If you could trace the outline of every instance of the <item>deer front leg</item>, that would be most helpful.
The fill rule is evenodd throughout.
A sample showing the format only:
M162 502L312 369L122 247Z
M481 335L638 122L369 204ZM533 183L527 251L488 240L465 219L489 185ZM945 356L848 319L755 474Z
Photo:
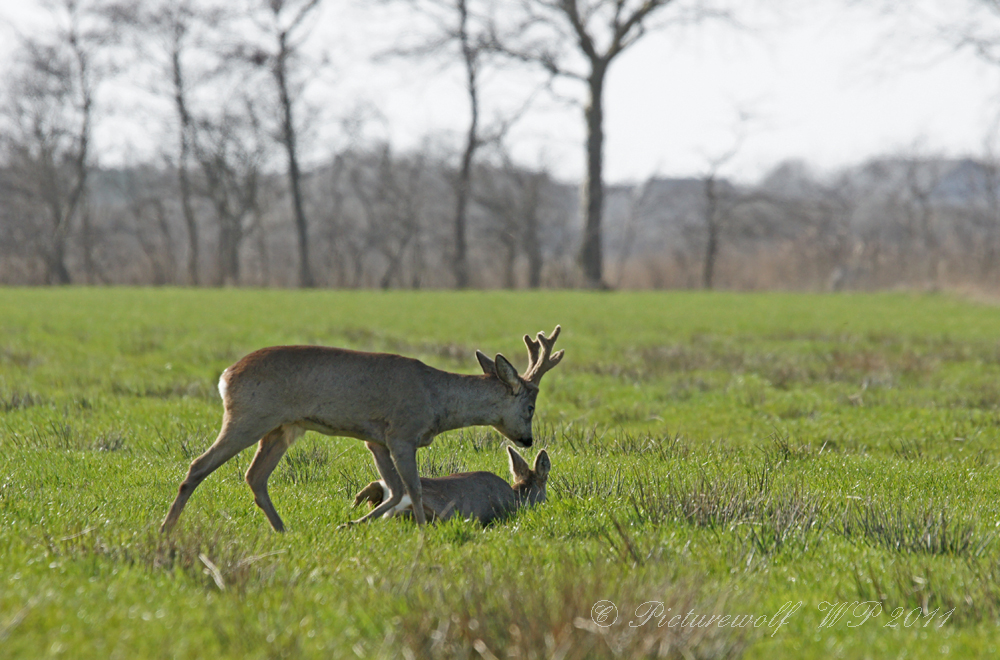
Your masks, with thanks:
M427 523L422 499L422 487L417 468L416 455L416 443L400 442L389 442L389 449L393 463L407 493L411 499L413 514L419 526Z
M396 506L401 501L404 490L404 485L394 465L390 451L386 446L371 442L365 442L374 458L377 470L390 491L390 496L382 502L366 515L347 524L355 524L367 522L372 519L379 517Z

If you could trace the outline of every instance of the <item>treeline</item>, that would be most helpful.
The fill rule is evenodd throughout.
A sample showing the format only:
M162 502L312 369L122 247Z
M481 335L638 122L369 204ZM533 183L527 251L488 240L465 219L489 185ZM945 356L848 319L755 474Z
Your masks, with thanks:
M484 121L483 71L538 79L572 73L557 40L517 41L517 22L502 27L488 21L490 3L443 0L411 3L441 29L392 56L454 58L466 75L470 114L462 145L434 143L403 153L368 135L362 121L343 123L341 147L324 149L315 136L325 117L312 115L307 95L323 65L302 49L321 0L214 3L207 0L61 0L58 26L22 40L0 87L0 283L376 287L687 287L841 289L904 286L994 285L1000 272L1000 169L996 158L950 159L906 154L877 159L835 174L818 175L801 163L784 163L754 184L737 184L719 175L723 157L698 176L605 187L601 177L601 117L586 106L588 175L582 186L554 180L550 173L513 162L509 129L530 106L527 102L490 123ZM639 32L617 35L627 46L640 36L647 12L671 3L655 2L586 14L589 19L616 22L634 8ZM539 4L547 13L527 14L524 25L553 25L577 3ZM127 153L137 138L152 145L116 168L101 166L110 147ZM579 73L599 103L599 80ZM126 98L140 99L133 108L110 107ZM143 127L138 138L124 126Z
M299 273L298 249L286 178L263 172L243 160L244 169L220 168L218 183L203 172L191 172L188 182L193 192L185 207L175 170L148 166L91 172L88 177L87 200L80 220L59 236L51 224L38 221L46 210L32 208L32 200L17 196L3 206L1 280L7 284L76 283L108 284L298 286ZM310 222L308 252L315 285L332 287L441 288L453 287L451 238L454 202L453 169L444 161L423 153L395 155L386 145L369 150L344 152L302 176L302 201ZM469 221L471 285L479 287L573 286L574 223L578 204L576 188L555 182L545 173L508 166L480 165L475 170ZM189 213L195 231L185 220Z
M459 129L463 142L450 153L393 155L390 147L362 139L357 125L344 130L355 146L326 154L314 141L324 118L309 98L337 99L335 87L323 81L329 65L306 48L324 0L56 0L53 29L24 37L0 90L0 192L3 202L3 281L65 284L80 281L177 281L193 285L254 283L303 286L456 286L514 284L522 252L528 286L575 281L546 254L541 242L564 222L545 175L514 166L507 155L509 129L529 108L531 100L560 77L584 84L588 177L582 191L587 230L577 238L575 269L589 287L602 286L603 150L602 84L610 61L644 35L648 18L671 5L672 1L571 3L496 3L491 0L418 0L398 3L400 39L383 57L434 60L461 71L467 99L468 123ZM100 167L101 149L113 144L118 154L141 153L140 162L113 173ZM510 98L510 85L489 95L484 79L517 78L526 98ZM373 12L356 27L383 27ZM290 228L295 277L288 278ZM499 262L500 276L488 275L491 262ZM483 169L502 173L497 177L478 176ZM125 102L140 117L126 117Z
M645 181L642 185L613 188L609 222L613 285L631 287L840 290L849 289L973 287L995 289L1000 281L1000 161L990 157L954 159L911 155L895 155L874 159L836 173L819 175L802 162L782 163L753 185L736 185L708 174L699 178Z
M637 184L607 187L606 250L608 284L614 288L867 289L905 286L931 288L968 285L991 288L1000 280L1000 166L987 160L895 156L874 160L834 175L818 176L802 163L785 163L751 186L705 176L680 179L653 178ZM257 171L210 194L213 185L203 172L191 174L191 208L185 211L175 169L142 167L91 172L81 219L60 236L15 195L3 205L1 280L8 285L68 282L100 284L298 286L299 260L285 177ZM426 153L395 154L384 146L362 151L345 151L303 176L303 201L310 224L309 252L317 287L447 288L454 285L451 248L455 172L448 159ZM578 186L500 160L475 167L469 217L470 287L573 287L581 284L574 254L580 232ZM193 218L199 243L193 252L185 213ZM62 240L61 263L51 258Z

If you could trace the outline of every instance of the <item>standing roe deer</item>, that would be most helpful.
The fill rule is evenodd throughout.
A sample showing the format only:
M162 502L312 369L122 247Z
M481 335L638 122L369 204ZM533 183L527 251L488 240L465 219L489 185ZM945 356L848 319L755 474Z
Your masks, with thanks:
M173 528L193 491L208 475L245 448L259 441L259 447L245 475L256 502L277 532L285 528L268 495L267 480L289 446L307 430L361 439L373 455L377 470L389 488L390 497L354 523L366 522L397 506L405 492L410 497L418 524L425 523L421 486L416 463L416 448L426 446L441 432L476 425L490 425L520 447L532 446L532 420L541 377L560 362L564 351L551 352L561 328L557 324L550 338L539 332L535 341L524 335L530 363L523 377L500 353L493 360L476 350L484 376L464 375L440 371L414 359L393 355L314 346L281 346L265 348L249 354L224 371L218 384L224 405L222 427L214 445L194 460L160 529L165 534Z
M536 456L533 469L513 447L508 446L509 465L514 481L513 487L499 476L487 471L459 473L437 478L421 478L422 494L422 504L426 516L446 521L456 514L465 519L475 518L485 525L497 519L511 515L520 506L531 506L546 501L546 483L551 464L546 451L542 449ZM354 501L355 508L367 500L375 508L389 496L389 489L384 481L374 481L357 494ZM389 517L412 513L412 503L405 496L396 506L382 516Z

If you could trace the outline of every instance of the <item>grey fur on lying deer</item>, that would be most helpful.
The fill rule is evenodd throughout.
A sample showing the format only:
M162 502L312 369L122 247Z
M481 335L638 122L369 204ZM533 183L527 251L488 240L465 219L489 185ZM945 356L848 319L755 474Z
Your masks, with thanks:
M541 450L536 456L533 468L529 466L522 456L508 445L509 465L514 482L511 486L501 477L486 471L460 473L438 478L421 478L422 492L422 507L427 518L445 521L456 515L464 519L474 518L484 525L511 515L520 507L532 506L545 501L547 479L551 465L550 460L545 450ZM373 481L356 495L354 502L355 507L366 501L377 508L389 495L389 487L382 481ZM412 502L405 498L382 516L389 517L413 514Z
M478 425L490 425L521 448L532 446L532 421L541 377L561 361L564 351L551 352L561 328L557 325L551 336L523 337L529 353L529 366L523 376L499 353L494 360L475 351L484 375L463 375L438 370L410 357L315 346L281 346L265 348L249 354L224 371L218 383L224 406L222 429L213 445L193 461L160 528L166 534L175 526L189 497L206 477L238 453L259 441L259 447L245 475L256 502L276 531L284 531L284 526L269 497L266 481L290 445L307 430L363 440L374 457L377 470L391 492L387 499L353 524L368 521L395 507L406 493L414 506L414 516L419 524L425 523L421 482L417 471L416 452L444 431Z

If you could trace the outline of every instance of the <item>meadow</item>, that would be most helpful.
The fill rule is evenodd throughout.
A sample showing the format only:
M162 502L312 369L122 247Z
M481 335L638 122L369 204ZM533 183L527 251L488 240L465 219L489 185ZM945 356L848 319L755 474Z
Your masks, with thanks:
M0 653L6 658L647 658L883 658L994 657L1000 640L1000 307L945 295L526 292L372 292L61 288L0 290ZM552 456L547 503L489 527L456 520L418 530L410 520L386 520L346 529L354 493L377 476L362 442L308 433L294 445L271 478L270 492L289 532L273 533L242 478L253 452L243 452L208 478L193 495L173 535L161 536L157 529L191 460L214 440L223 412L215 384L222 370L244 354L265 345L311 343L402 353L447 370L476 373L475 348L527 364L521 336L558 325L566 359L543 380L535 421L536 442ZM509 478L502 438L489 428L444 433L417 455L424 476L485 468Z

